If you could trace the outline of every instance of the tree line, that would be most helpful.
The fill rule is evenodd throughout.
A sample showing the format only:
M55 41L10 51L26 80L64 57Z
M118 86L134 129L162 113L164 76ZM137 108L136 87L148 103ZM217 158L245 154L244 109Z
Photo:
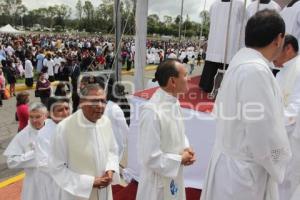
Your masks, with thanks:
M22 0L0 0L0 25L12 24L14 26L22 26L26 28L32 27L36 24L40 25L42 30L46 27L53 31L75 30L84 31L93 33L98 32L105 34L109 34L114 33L114 0L103 0L101 4L96 7L88 0L84 1L78 0L76 4L75 11L72 11L71 7L65 4L52 6L30 10L22 3ZM149 35L155 34L164 35L178 36L178 32L180 21L180 14L175 18L168 16L163 16L161 20L157 14L148 15L148 21L147 26ZM122 29L125 34L130 35L135 35L135 20L136 0L123 0L120 5L121 9ZM187 37L198 36L200 35L201 27L203 25L203 35L207 36L209 29L209 17L207 11L202 11L199 15L203 23L192 22L187 14L182 22L182 35Z

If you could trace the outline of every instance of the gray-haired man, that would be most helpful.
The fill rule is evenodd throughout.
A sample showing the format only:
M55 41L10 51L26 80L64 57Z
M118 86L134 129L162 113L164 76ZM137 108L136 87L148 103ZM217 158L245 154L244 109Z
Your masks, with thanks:
M91 200L111 200L112 196L111 183L114 178L118 183L118 173L119 167L118 150L111 125L110 120L103 115L106 104L106 96L103 88L96 84L86 85L81 92L80 109L70 116L58 124L57 129L57 133L54 135L52 147L52 155L50 155L51 174L61 189L63 190L61 200L84 198Z
M29 108L29 124L13 138L6 150L5 149L4 155L7 156L7 163L9 168L20 168L25 170L26 176L23 183L22 194L22 200L26 200L41 199L39 193L41 191L37 191L37 182L35 177L37 169L39 166L39 162L37 158L36 149L36 143L39 131L44 125L47 117L47 110L45 106L41 103L32 103Z

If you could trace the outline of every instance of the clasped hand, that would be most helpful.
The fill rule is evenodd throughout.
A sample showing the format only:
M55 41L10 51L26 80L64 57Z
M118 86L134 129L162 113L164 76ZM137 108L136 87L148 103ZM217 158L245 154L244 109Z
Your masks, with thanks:
M114 172L110 170L106 172L103 176L95 177L94 183L93 186L94 188L98 188L100 189L106 187L111 184L113 176L113 174Z
M182 161L181 163L186 166L191 165L196 161L196 158L194 150L192 148L188 147L189 148L185 148L182 153Z

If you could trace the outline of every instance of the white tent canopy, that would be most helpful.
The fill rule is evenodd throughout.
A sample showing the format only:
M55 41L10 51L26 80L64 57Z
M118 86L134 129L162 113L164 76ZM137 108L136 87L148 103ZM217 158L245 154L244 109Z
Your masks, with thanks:
M21 33L21 31L17 30L14 28L9 24L6 25L0 28L0 32L9 33Z

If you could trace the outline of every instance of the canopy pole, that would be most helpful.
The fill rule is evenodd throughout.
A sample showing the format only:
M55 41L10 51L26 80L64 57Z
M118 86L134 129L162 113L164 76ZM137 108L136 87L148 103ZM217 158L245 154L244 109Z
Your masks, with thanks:
M181 41L181 32L183 17L183 10L184 0L181 0L181 13L180 17L179 30L179 44Z
M135 57L135 64L134 83L134 87L135 85L134 91L144 90L144 68L146 65L146 50L147 28L148 5L148 0L138 0L136 4L136 13L135 17L136 23L135 48L136 46Z
M114 59L115 75L116 81L121 81L121 76L122 64L120 61L120 51L121 33L121 19L120 4L120 0L114 0L114 9L115 27L115 61Z

